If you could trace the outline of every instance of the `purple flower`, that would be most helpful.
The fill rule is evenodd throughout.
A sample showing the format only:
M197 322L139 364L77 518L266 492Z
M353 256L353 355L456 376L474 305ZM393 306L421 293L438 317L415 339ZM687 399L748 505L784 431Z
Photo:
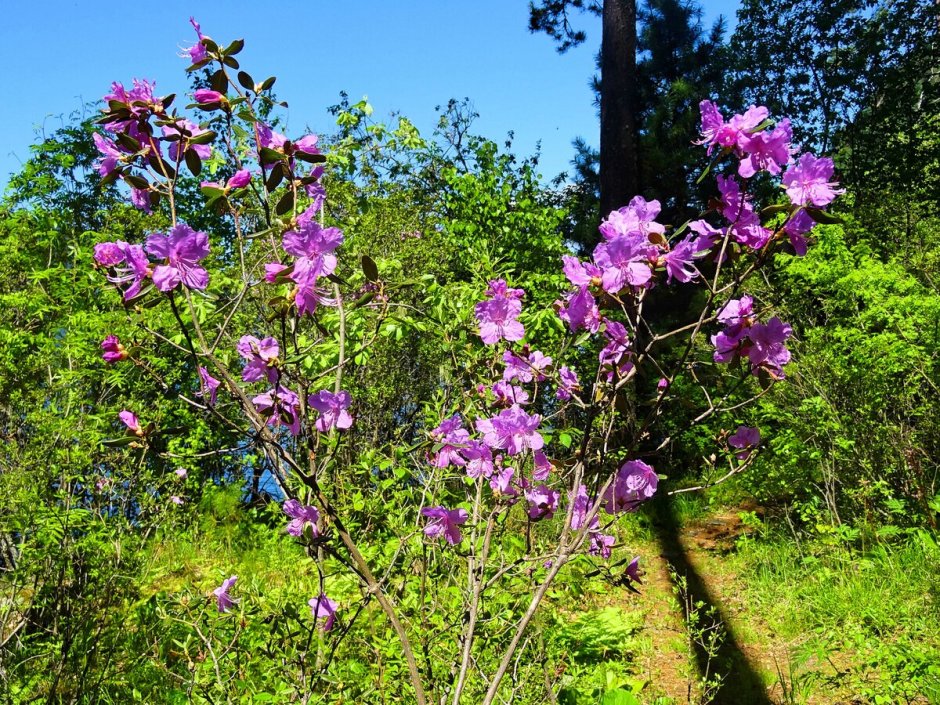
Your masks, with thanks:
M740 163L738 173L743 178L749 178L759 171L764 170L775 175L780 173L781 167L787 164L791 158L791 148L792 130L788 118L779 122L773 130L766 129L752 134L744 134L739 141L739 146L746 155Z
M218 104L226 101L225 95L217 91L208 89L197 89L194 93L195 101L202 106Z
M650 235L663 235L666 228L655 220L661 209L661 203L657 200L647 201L641 196L635 196L627 206L611 212L599 227L602 236L608 241L617 239L621 237L630 237L635 240L650 242Z
M462 427L462 420L458 413L444 420L434 429L430 433L430 437L442 445L431 461L435 467L444 468L451 465L464 466L466 461L460 450L469 443L469 433Z
M229 592L232 588L237 580L237 576L233 575L223 581L222 585L212 591L216 598L219 613L225 613L235 605L238 601L231 598Z
M229 179L226 185L226 190L232 190L246 187L250 182L252 177L251 172L247 169L243 169L235 172Z
M286 269L288 269L289 266L274 262L276 263L265 263L265 280L270 283L277 283L278 276Z
M109 335L102 341L101 346L103 353L102 357L107 363L112 364L127 359L129 355L117 336L113 335Z
M488 478L492 476L494 469L492 451L489 446L479 441L468 441L467 447L459 451L466 463L465 469L468 477L475 479L481 477Z
M130 199L133 206L138 209L148 214L152 213L152 199L150 189L142 189L132 188L130 194Z
M708 145L708 154L712 154L713 148L718 147L738 151L742 142L762 123L767 119L769 112L766 107L756 107L752 105L743 115L736 115L727 122L724 121L722 115L715 104L707 100L700 102L702 133L702 139L697 143Z
M559 385L556 394L556 398L565 401L571 399L573 393L580 389L579 379L576 373L567 366L562 366L559 370Z
M319 416L316 422L317 431L324 432L334 429L349 429L353 422L353 418L347 410L351 403L351 395L346 391L341 391L335 394L327 390L322 390L316 394L308 396L308 404L319 412Z
M197 124L185 118L180 118L175 123L162 126L163 137L170 142L168 153L172 161L180 161L183 157L183 153L190 148L202 161L211 158L211 146L206 144L188 145L188 140L208 132Z
M515 470L511 467L505 467L493 473L490 482L490 486L495 494L509 497L513 497L518 494L511 483Z
M508 288L506 282L501 280L491 280L485 294L489 298L475 305L475 315L480 327L480 336L485 344L494 344L500 340L517 341L524 337L524 329L522 324L516 320L522 309L521 299L524 294L523 290Z
M173 503L179 506L184 504L184 500L180 497L176 495L171 495L169 499Z
M96 245L94 255L97 262L102 265L115 267L115 276L108 276L109 281L119 286L123 284L131 283L124 291L124 300L132 299L140 293L143 281L151 274L150 264L142 247L138 245L131 245L123 241L112 243L100 243ZM116 267L123 263L125 267Z
M693 249L697 255L704 255L723 239L724 235L724 230L713 228L707 221L699 219L689 223L689 229L697 235L693 243Z
M799 210L796 214L790 217L785 224L783 230L788 236L791 244L797 256L805 256L807 249L807 240L806 236L816 225L815 221L807 214L805 210Z
M734 434L728 438L728 446L741 450L735 456L740 460L744 460L751 454L752 450L758 446L760 442L760 431L755 427L749 427L741 425Z
M106 177L118 169L126 156L118 147L115 143L108 139L97 133L93 133L93 140L98 151L102 156L94 163L101 177Z
M635 556L628 565L625 574L629 582L634 582L638 584L642 584L639 572L639 564L640 556Z
M197 263L209 254L209 241L205 232L195 231L189 226L181 223L172 228L168 234L156 233L149 236L146 243L146 252L158 258L165 259L167 263L156 267L153 272L154 283L158 290L166 293L176 288L181 282L188 288L202 290L208 286L208 272Z
M674 278L680 282L685 283L690 281L698 276L698 272L693 265L693 261L697 254L696 243L690 235L674 245L672 249L663 257L667 273L667 284Z
M586 486L582 484L579 487L572 500L572 510L571 529L575 531L579 530L584 526L591 503L588 495ZM597 522L596 514L592 519L592 524Z
M600 285L602 276L602 270L594 264L589 262L582 262L575 257L568 255L562 256L563 264L563 272L572 285L580 287L584 287L594 285Z
M608 488L604 495L605 509L610 515L626 511L633 511L644 501L650 498L655 494L658 484L658 477L652 467L640 460L630 460L621 466L614 480Z
M313 618L318 621L323 619L322 631L330 631L334 625L335 621L335 613L338 605L322 592L317 598L313 598L308 601Z
M300 420L298 412L298 406L299 400L296 394L281 386L277 386L265 394L254 397L252 401L259 413L263 416L268 417L267 424L273 426L282 425L288 428L293 436L300 434Z
M528 404L530 396L525 390L520 387L515 386L505 381L498 381L490 388L495 398L495 406L508 407L515 404L522 405Z
M532 477L536 481L541 482L546 480L549 476L553 468L552 464L543 451L539 450L533 452L534 469Z
M836 189L838 183L831 181L834 169L834 162L828 158L818 158L810 153L805 153L783 175L782 182L793 205L823 207L832 202L836 196L844 193L844 189Z
M282 511L292 519L286 527L286 531L290 536L299 537L303 535L306 525L310 525L312 538L317 538L319 534L318 521L319 523L319 513L315 506L303 505L296 499L288 499L282 503Z
M188 473L185 468L177 468L174 472L180 480L186 480Z
M600 327L601 319L597 303L586 284L573 292L569 292L564 303L560 301L556 302L559 317L568 324L570 331L575 332L583 328L588 330L592 333L596 333Z
M452 545L460 544L462 537L459 526L466 522L468 515L464 509L457 509L451 510L442 506L426 507L421 509L421 514L430 520L424 528L424 532L430 539L442 535Z
M251 382L258 381L265 377L269 382L276 383L279 377L279 373L277 365L279 352L279 346L276 338L270 337L260 340L256 336L246 335L239 340L236 349L240 356L247 361L242 373L242 381Z
M209 406L215 406L217 398L217 392L221 382L209 374L207 368L200 366L198 369L200 380L200 391L197 393L205 400L207 399Z
M665 390L669 387L670 381L666 378L660 378L657 384L657 389L661 391Z
M335 271L337 260L333 251L345 241L342 231L335 227L323 228L313 219L299 218L297 229L286 232L281 242L286 252L298 258L292 278L297 282L299 272L305 278L327 276Z
M754 324L749 331L749 337L752 345L747 353L752 366L752 371L756 375L760 367L766 369L774 379L784 379L784 374L781 368L790 361L790 354L784 343L792 334L792 329L790 325L783 322L777 317L773 317L765 324Z
M503 355L503 361L505 365L505 369L503 375L503 380L507 382L517 379L524 384L532 381L534 377L533 372L527 360L517 355L510 350L506 350Z
M645 236L623 235L599 244L594 250L594 260L602 270L602 285L605 292L612 294L617 294L628 285L635 287L643 287L652 279L650 264L651 257L656 258L656 248L651 246Z
M189 57L192 64L197 64L203 61L207 58L207 51L205 45L201 42L204 37L201 31L200 25L195 21L194 17L190 17L190 23L196 31L198 39L196 44L184 50Z
M612 380L614 376L614 371L621 376L626 375L632 368L632 363L628 360L631 354L629 338L625 326L617 321L606 320L604 335L607 340L607 345L599 352L599 361L608 373L608 380Z
M501 411L497 416L486 419L476 419L476 429L483 434L483 440L490 448L506 450L511 455L519 454L527 449L540 450L544 444L544 438L536 431L541 421L540 415L527 415L520 406L514 406L509 409Z
M526 490L524 495L528 505L528 515L530 519L535 520L552 517L558 506L560 495L558 491L550 489L545 485L540 485L533 488Z
M590 534L590 540L591 542L589 550L590 555L598 555L605 559L611 558L611 550L615 542L615 536L604 534L598 531L592 531Z
M138 436L144 436L144 431L140 424L138 417L128 410L123 410L118 414L119 418L131 432Z

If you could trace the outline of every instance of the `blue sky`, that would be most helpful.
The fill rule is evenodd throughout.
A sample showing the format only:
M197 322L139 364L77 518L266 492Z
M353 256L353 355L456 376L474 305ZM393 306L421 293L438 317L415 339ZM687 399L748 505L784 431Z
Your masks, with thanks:
M474 131L501 142L510 130L515 131L515 152L528 156L541 141L543 174L550 177L569 167L571 139L580 134L596 145L597 120L589 86L600 23L593 17L580 17L589 38L585 45L560 56L547 36L528 33L526 0L282 0L278 2L180 2L104 4L81 1L49 0L38 4L12 0L0 29L0 65L4 66L5 100L0 101L0 185L26 160L38 129L52 132L85 103L101 97L114 79L128 84L134 76L155 79L159 93L183 92L188 85L184 70L188 62L176 55L196 39L187 19L194 14L206 34L221 42L244 37L247 46L238 59L256 79L277 74L279 96L289 102L288 131L330 132L334 125L327 109L344 89L354 101L367 95L379 118L395 110L411 118L423 132L430 132L435 122L434 108L452 98L470 98L481 116ZM703 0L706 24L722 13L732 25L739 0Z

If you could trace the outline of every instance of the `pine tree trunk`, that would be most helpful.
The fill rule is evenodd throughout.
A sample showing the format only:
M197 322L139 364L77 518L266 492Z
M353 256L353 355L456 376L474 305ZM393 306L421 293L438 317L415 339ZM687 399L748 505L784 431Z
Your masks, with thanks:
M636 0L604 0L602 20L601 77L600 194L601 217L605 217L611 211L624 205L639 192L635 112L637 87L636 64Z

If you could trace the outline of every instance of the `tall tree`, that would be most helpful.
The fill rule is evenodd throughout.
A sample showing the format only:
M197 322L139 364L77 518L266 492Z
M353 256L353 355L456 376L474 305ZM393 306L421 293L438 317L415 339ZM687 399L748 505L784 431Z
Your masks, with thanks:
M562 53L586 40L586 32L574 28L568 14L573 10L590 12L602 18L602 33L600 59L601 76L600 81L600 212L605 213L623 205L640 190L637 150L637 131L636 124L637 92L636 51L637 41L636 18L637 13L636 0L591 0L541 0L539 6L530 1L530 30L534 32L544 31L558 42L558 51Z

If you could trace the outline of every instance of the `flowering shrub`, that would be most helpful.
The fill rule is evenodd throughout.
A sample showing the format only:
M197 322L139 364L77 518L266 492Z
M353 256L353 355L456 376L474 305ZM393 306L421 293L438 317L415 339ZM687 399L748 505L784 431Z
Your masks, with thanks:
M348 377L408 308L396 299L396 285L368 255L355 268L344 255L345 233L330 221L329 161L315 135L283 136L269 120L274 79L257 82L239 66L240 40L222 49L193 22L200 41L186 52L193 70L207 70L209 87L194 90L190 117L173 110L175 95L156 96L154 83L135 79L131 90L113 83L96 138L101 176L126 183L132 204L146 212L163 208L172 226L132 244L121 240L97 244L93 257L145 337L171 344L163 349L189 374L190 388L178 390L179 401L234 430L259 454L283 497L284 532L303 545L320 578L310 589L310 618L324 638L340 643L361 611L375 602L398 639L416 701L494 702L547 592L569 561L612 559L616 520L664 490L657 455L675 439L656 425L676 380L684 376L700 387L705 404L693 424L729 410L728 395L709 394L710 382L697 371L706 366L742 387L757 377L761 395L785 376L791 327L742 292L747 280L781 248L804 254L813 225L831 218L820 210L837 196L830 160L805 154L795 160L788 121L771 122L766 108L755 107L726 121L712 102L702 102L702 139L717 175L717 195L700 218L673 226L658 222L660 203L638 196L600 223L600 241L588 258L566 255L557 265L567 282L552 311L527 311L526 301L545 299L513 286L513 271L476 284L476 305L431 321L442 338L460 335L466 344L449 348L466 372L437 398L420 400L426 421L413 436L376 449L360 425L355 382ZM200 183L206 209L220 214L234 235L223 240L178 221L176 202L182 168L197 177L211 161L218 180ZM696 286L704 292L691 322L670 328L643 314L650 291L668 286ZM747 469L760 445L758 429L741 426L719 450L725 479ZM154 440L167 430L144 424L130 410L122 412L126 442L160 454ZM159 377L145 353L109 336L100 344L109 365L131 362ZM780 179L788 200L759 209L750 185L758 173ZM428 580L459 592L460 612L445 619L426 596ZM232 575L213 591L219 614L248 609ZM368 494L389 494L405 533L365 510ZM486 606L495 590L512 593L510 616L494 627ZM168 306L179 329L172 338L147 326L153 307ZM433 655L428 652L427 622L461 624ZM339 459L379 454L385 456L356 478ZM529 321L542 321L547 313L556 323L548 355ZM496 649L492 673L477 673L476 655ZM626 584L642 581L637 557L622 568ZM641 375L660 380L646 400ZM357 590L336 587L339 573L355 581ZM433 660L450 662L436 677ZM328 658L318 660L319 674L329 671ZM394 467L397 480L382 477Z

